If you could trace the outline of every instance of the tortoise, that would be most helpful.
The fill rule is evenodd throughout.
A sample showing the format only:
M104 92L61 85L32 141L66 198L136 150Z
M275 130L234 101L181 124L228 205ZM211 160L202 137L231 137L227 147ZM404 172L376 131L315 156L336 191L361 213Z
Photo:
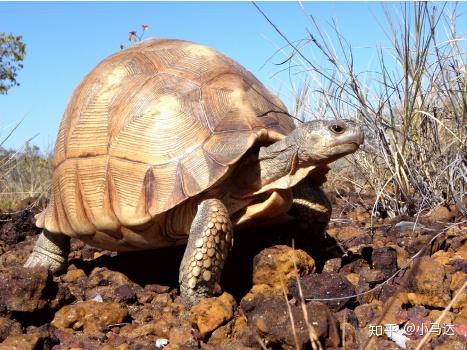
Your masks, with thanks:
M64 113L55 145L51 196L48 205L36 218L36 226L43 229L25 267L44 266L57 273L65 266L70 246L70 236L99 248L117 251L143 250L187 244L179 272L180 293L185 304L191 305L215 293L226 257L233 244L233 230L265 222L270 223L287 218L294 207L297 220L305 223L318 219L327 223L330 214L329 203L315 183L306 180L328 170L327 164L358 149L363 141L363 132L357 124L349 120L317 120L296 126L283 103L242 66L223 54L205 46L186 41L167 39L147 39L104 59L84 78L74 91Z

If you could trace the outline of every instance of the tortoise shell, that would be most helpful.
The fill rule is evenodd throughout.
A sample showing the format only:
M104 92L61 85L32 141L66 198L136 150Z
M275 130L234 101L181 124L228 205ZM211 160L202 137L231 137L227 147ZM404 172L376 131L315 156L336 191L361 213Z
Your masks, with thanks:
M217 51L204 46L185 41L149 39L102 60L81 82L72 95L63 117L56 142L51 197L47 207L38 217L36 225L52 232L59 232L72 236L91 234L97 231L114 232L126 227L146 224L156 216L173 208L189 198L197 195L218 183L255 142L273 142L283 137L295 128L282 102L270 92L249 72L236 62Z

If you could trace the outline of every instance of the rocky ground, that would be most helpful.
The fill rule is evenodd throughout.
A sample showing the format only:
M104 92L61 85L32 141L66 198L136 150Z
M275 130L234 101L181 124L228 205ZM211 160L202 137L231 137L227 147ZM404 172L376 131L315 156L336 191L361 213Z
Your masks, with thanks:
M40 268L26 270L22 265L30 252L39 232L34 226L33 216L38 210L25 208L28 203L21 203L18 213L0 214L0 349L241 349L310 349L318 343L309 341L316 338L325 349L414 349L428 331L431 338L421 349L467 349L467 292L457 293L466 283L467 261L467 227L459 224L464 218L444 207L427 217L421 216L415 225L414 218L369 219L374 198L358 196L342 188L339 197L333 198L333 218L325 236L310 233L311 246L292 248L291 225L238 233L223 274L222 286L225 292L218 297L206 299L188 311L181 303L177 291L178 268L184 248L145 252L118 254L95 249L73 240L69 268L57 277ZM422 249L415 260L410 258ZM303 299L320 299L302 303Z

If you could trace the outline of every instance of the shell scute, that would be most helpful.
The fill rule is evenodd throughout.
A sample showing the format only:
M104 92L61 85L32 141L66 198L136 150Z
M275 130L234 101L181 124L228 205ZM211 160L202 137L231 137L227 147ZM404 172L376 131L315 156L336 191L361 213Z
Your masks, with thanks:
M110 126L113 122L110 118L110 113L114 104L121 102L115 99L119 95L115 92L125 87L129 91L126 81L139 82L148 76L152 76L157 70L153 63L140 53L125 54L119 53L99 64L92 72L88 74L74 91L64 115L57 140L55 160L55 165L68 158L93 155L97 156L107 154L107 148L110 135Z
M151 217L149 213L145 212L145 208L150 205L146 204L145 185L144 180L149 166L141 163L119 158L109 157L109 172L115 189L112 194L112 207L120 223L125 226L135 226L143 224L149 221Z
M164 72L178 76L202 84L223 72L232 71L233 65L232 68L228 62L216 51L210 48L188 42L175 41L156 47L147 47L141 51L156 65L161 68ZM237 63L235 66L239 66Z
M124 119L125 122L120 121L120 129L115 129L111 138L109 154L115 157L124 158L155 165L173 161L194 148L208 137L209 131L204 127L205 117L202 112L193 108L193 104L198 104L201 95L198 87L180 78L159 74L140 89L140 93L134 100L129 102L124 114L120 110L118 114L113 115L112 119Z
M76 170L77 182L80 196L76 198L76 206L82 206L82 210L90 222L98 224L98 227L91 226L88 232L93 233L96 229L106 231L114 231L118 229L119 225L119 221L114 212L110 200L110 195L111 191L108 170L108 156L82 158L76 162ZM79 224L83 219L78 217L74 220Z
M239 131L234 133L229 132L213 134L204 144L203 147L204 151L216 162L225 165L230 165L237 161L251 146L254 142L256 138L255 134L248 131Z

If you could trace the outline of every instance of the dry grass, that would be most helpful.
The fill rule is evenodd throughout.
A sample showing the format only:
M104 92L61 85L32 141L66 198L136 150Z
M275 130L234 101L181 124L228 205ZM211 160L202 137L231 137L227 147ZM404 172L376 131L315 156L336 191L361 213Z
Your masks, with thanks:
M383 210L391 217L402 214L414 216L442 205L455 205L462 213L467 214L465 199L467 179L467 138L466 41L456 33L456 22L463 19L456 14L456 4L441 4L436 7L426 3L390 4L392 10L398 5L397 12L384 9L386 20L383 30L391 47L374 48L377 61L369 70L357 71L352 47L334 23L329 34L324 32L311 15L305 14L309 20L308 37L295 43L290 40L270 21L287 45L277 51L288 56L286 63L289 76L298 77L301 86L290 88L296 104L291 109L295 116L306 120L311 114L316 118L348 118L358 120L365 128L366 144L362 151L348 158L352 166L349 178L353 177L357 187L377 194L373 214Z
M0 211L10 211L14 209L20 200L29 197L40 197L47 193L50 186L52 171L52 165L51 156L46 156L42 155L36 146L31 146L29 142L25 143L24 147L17 151L5 150L2 146L11 133L0 143ZM16 129L15 127L12 132Z

